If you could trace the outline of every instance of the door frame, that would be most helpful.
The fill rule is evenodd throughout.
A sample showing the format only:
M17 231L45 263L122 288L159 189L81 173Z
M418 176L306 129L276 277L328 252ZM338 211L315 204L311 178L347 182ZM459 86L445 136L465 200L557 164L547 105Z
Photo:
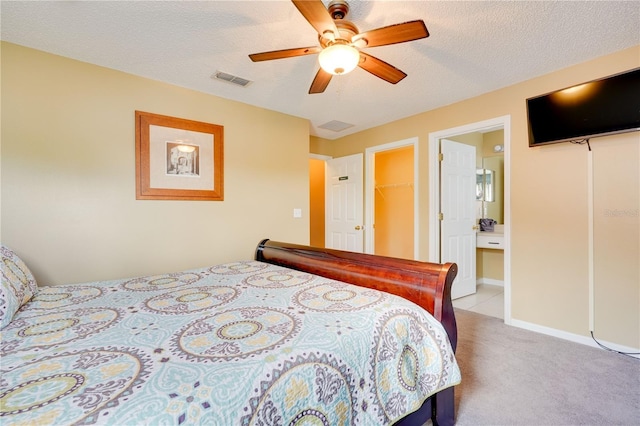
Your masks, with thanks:
M484 132L503 129L504 133L504 238L505 245L504 250L504 321L506 325L511 325L511 241L510 237L511 217L510 187L511 167L511 115L507 115L495 118L429 133L429 228L429 262L439 262L440 252L440 231L438 215L440 211L440 175L439 146L440 140L474 132Z
M414 195L414 236L413 234L414 246L413 255L415 260L419 260L419 190L418 186L419 166L419 150L418 152L419 140L418 136L371 147L365 149L365 194L364 225L365 227L364 240L365 253L374 254L375 250L375 232L374 228L375 208L375 154L377 153L409 146L413 146L414 164L413 189Z
M326 200L326 183L327 161L333 158L332 156L310 153L308 157L309 160L319 160L323 162L322 183L323 186L322 199L321 201L323 206L322 212L323 224L323 235L322 233L323 249L326 244L325 240L326 218L326 212L324 207ZM309 240L311 243L311 221L312 207L315 201L310 194L308 207L309 211L309 217L310 225ZM309 174L311 179L310 172Z

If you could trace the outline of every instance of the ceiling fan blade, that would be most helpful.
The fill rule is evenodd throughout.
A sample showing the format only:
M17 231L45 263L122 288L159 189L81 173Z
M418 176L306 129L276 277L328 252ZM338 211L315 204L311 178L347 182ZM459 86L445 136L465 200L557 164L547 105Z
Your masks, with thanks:
M425 24L422 20L416 20L403 23L392 25L361 33L356 35L352 38L352 42L357 45L360 40L366 41L366 45L361 47L374 47L406 42L428 37L429 34Z
M405 78L407 74L391 65L377 58L360 51L360 61L358 65L359 67L380 78L390 83L395 84Z
M318 33L319 35L323 35L327 31L332 32L334 37L338 37L339 33L337 28L333 19L321 0L292 0L293 3L299 11Z
M249 56L252 61L255 62L287 58L301 56L318 53L323 49L319 46L312 46L314 47L309 47L288 49L273 51L251 54Z
M313 81L309 90L309 94L313 94L320 93L324 92L330 81L333 75L329 73L320 68L317 73Z

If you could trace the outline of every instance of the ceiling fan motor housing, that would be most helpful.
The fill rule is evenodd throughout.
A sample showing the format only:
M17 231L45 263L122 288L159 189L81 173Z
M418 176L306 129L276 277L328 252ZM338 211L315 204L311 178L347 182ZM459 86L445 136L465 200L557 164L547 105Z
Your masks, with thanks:
M324 48L336 43L349 44L352 42L352 37L359 33L357 26L350 21L345 19L349 11L349 6L347 2L343 0L332 0L329 4L328 9L329 13L334 21L339 33L340 34L335 34L329 33L319 34L319 39L320 45Z
M327 34L327 33L319 35L319 39L320 45L324 48L336 43L351 44L353 35L354 36L359 32L357 27L352 22L345 20L339 20L335 22L339 32L339 33L335 39L333 38L333 34Z
M349 11L349 6L347 2L343 0L332 0L328 6L328 10L330 14L334 20L344 19Z

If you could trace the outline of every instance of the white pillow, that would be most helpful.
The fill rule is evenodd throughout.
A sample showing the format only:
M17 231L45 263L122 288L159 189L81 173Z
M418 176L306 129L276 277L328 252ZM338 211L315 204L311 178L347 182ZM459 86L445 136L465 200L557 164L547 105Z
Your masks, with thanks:
M3 245L0 248L0 267L1 271L0 300L0 329L6 327L11 321L16 312L37 293L37 283L31 272L22 260L10 249Z

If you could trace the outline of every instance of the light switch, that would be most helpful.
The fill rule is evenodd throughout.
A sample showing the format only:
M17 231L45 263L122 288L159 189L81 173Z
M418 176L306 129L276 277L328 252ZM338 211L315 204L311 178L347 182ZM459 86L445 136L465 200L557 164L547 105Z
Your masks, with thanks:
M302 209L298 208L294 208L293 211L293 217L296 218L301 218L302 216Z

